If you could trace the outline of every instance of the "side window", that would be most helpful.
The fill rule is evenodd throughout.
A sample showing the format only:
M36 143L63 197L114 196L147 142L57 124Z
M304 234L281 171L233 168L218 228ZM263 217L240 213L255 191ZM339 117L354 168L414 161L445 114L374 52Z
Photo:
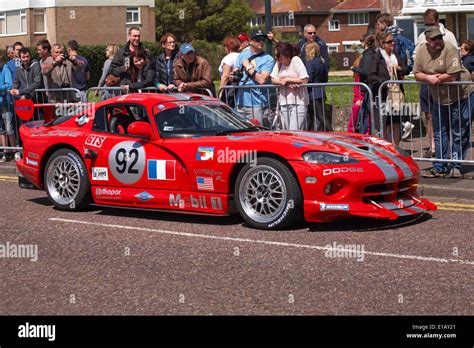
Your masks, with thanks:
M107 107L102 107L97 110L96 110L94 118L93 127L92 127L94 131L106 131L106 127L105 108Z
M103 132L126 135L128 134L128 126L134 122L138 121L149 122L148 116L145 107L138 105L111 105L109 106L105 106L98 109L95 114L93 126L93 130Z

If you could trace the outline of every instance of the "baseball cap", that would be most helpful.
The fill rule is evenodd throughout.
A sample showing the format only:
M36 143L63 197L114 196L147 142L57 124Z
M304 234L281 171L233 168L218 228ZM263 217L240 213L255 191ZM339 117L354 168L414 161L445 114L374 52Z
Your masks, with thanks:
M186 54L190 52L191 51L195 51L195 50L191 44L190 43L186 43L182 45L181 44L180 51L182 54Z
M431 39L432 39L438 36L443 35L438 26L429 26L425 31L425 36Z
M238 40L243 41L248 41L250 39L248 35L244 33L242 33L237 36Z
M262 30L258 29L260 30L253 31L251 37L251 39L256 39L261 38L265 39L267 38L267 34L265 34Z

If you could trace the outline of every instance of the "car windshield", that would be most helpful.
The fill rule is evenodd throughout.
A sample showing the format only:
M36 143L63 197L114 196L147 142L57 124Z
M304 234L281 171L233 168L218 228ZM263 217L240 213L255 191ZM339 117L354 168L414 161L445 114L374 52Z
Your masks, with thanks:
M171 108L169 104L165 105L159 105L154 108L154 118L160 132L162 138L187 137L197 137L211 135L222 135L247 131L258 131L258 128L245 120L231 109L224 105L216 103L203 105L204 104L197 104L173 103Z

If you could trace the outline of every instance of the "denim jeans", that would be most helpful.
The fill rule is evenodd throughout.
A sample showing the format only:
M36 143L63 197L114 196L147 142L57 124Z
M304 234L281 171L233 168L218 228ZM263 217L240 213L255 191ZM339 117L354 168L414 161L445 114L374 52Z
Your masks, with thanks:
M445 159L460 160L464 159L469 148L470 136L470 129L471 109L474 104L474 92L470 97L459 102L454 103L450 105L438 105L435 101L433 104L433 110L432 117L435 148L435 155L437 159ZM448 163L434 162L434 167L437 172L444 173L449 173L452 167L459 169L461 168L461 162Z

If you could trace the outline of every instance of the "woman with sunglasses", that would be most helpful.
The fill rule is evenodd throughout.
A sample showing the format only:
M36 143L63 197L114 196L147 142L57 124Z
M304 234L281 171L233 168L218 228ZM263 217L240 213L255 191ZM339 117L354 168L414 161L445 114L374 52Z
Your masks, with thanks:
M374 96L377 96L380 85L385 81L392 80L402 80L405 75L408 74L408 70L402 59L394 52L394 41L391 33L379 32L376 37L379 46L377 55L375 55L374 60L369 66L367 73L367 80ZM387 100L389 89L386 84L382 91L380 112L382 112L384 117L384 138L398 145L401 137L400 130L400 126L402 105L398 105L399 109L395 113L395 104L388 105ZM401 93L403 93L403 86L399 85L401 89ZM376 123L379 118L375 116Z

